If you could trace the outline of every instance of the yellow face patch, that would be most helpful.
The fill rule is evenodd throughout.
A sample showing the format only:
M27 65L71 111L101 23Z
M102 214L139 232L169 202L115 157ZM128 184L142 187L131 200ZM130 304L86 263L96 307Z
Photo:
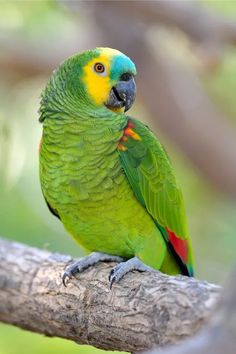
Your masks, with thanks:
M110 91L112 86L110 79L110 67L112 58L116 55L122 55L122 53L117 50L108 48L97 48L101 50L101 52L99 56L95 58L88 62L84 69L84 74L83 80L87 88L88 93L97 105L102 104L108 100ZM101 73L97 73L94 69L94 65L97 63L100 63L104 65L105 71Z

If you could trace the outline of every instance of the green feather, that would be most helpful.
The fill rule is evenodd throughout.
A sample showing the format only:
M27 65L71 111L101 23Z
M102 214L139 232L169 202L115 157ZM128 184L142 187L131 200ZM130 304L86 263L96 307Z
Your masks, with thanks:
M187 230L182 192L177 182L169 159L163 147L149 128L139 121L131 118L129 121L133 126L132 130L141 137L141 140L136 140L131 137L122 143L127 150L120 150L120 157L124 170L137 198L147 209L161 231L163 236L167 242L169 238L165 228L167 228L175 233L180 239L188 241L188 266L192 266L192 258L190 242Z

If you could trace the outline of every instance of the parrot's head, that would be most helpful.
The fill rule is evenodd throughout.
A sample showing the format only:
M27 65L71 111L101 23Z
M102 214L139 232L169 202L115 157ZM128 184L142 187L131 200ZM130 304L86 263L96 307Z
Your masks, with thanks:
M75 55L65 60L53 74L42 95L41 108L41 116L40 121L44 120L43 110L48 107L53 111L54 107L58 110L58 107L64 111L68 109L73 110L82 111L91 116L107 116L109 112L122 113L130 108L135 100L136 92L135 78L136 70L134 63L125 55L118 50L107 48L96 48Z

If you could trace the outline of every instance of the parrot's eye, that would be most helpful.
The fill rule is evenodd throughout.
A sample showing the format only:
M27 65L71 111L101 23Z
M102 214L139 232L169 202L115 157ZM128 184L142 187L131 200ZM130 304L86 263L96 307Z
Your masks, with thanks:
M99 63L95 63L94 66L94 70L95 72L101 74L102 72L103 74L105 70L105 66L101 63L97 62Z

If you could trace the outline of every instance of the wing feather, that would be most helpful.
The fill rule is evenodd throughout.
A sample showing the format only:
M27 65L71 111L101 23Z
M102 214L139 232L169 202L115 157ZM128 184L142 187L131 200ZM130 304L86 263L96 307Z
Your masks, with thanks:
M130 136L121 143L127 148L120 151L120 157L124 170L137 198L145 207L154 220L175 257L183 274L192 275L192 256L190 243L187 231L183 198L181 190L177 182L169 159L164 149L153 133L149 130L150 129L138 120L130 119L128 124L140 139L136 140Z

